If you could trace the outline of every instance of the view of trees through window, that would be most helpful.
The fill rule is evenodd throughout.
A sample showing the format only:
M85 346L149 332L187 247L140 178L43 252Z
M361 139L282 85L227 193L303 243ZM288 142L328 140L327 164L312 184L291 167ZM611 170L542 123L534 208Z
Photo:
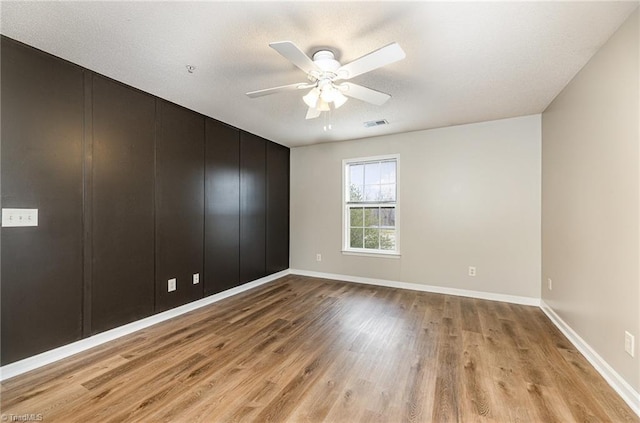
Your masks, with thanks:
M348 163L346 168L347 184L348 189L346 202L347 216L348 248L353 249L396 251L396 180L397 164L396 159L380 160Z

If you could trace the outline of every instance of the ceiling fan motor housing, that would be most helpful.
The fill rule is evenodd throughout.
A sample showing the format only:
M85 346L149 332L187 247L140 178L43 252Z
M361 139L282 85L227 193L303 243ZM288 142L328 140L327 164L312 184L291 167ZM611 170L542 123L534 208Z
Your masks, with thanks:
M334 72L340 67L340 63L335 59L334 53L328 50L321 50L314 53L313 58L314 64L320 69L325 72Z

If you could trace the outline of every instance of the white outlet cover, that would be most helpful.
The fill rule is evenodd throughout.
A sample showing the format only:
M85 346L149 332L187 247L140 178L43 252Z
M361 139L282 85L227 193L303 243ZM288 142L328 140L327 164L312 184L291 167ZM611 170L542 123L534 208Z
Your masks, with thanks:
M630 356L634 357L635 355L635 337L631 334L629 332L625 331L625 350Z
M177 287L176 288L177 282L176 278L173 278L168 280L168 292L171 292L176 291Z
M472 266L469 266L468 271L468 275L471 276L476 276L476 267Z
M193 274L193 278L192 280L194 285L199 283L199 273L195 273L197 274Z

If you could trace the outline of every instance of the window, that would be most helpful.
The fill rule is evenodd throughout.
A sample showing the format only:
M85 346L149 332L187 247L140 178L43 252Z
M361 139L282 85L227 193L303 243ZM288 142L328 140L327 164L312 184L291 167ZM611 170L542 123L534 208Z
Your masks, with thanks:
M357 159L343 160L344 176L344 193L343 197L344 211L344 252L387 254L394 255L399 254L398 197L398 173L399 155Z

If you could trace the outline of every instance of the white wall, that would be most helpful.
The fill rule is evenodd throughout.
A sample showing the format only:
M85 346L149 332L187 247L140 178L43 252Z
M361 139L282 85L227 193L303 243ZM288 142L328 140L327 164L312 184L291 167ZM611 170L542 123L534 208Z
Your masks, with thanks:
M639 196L640 149L639 128L639 45L638 14L637 10L557 97L542 115L543 156L543 279L553 279L553 290L549 291L544 282L542 296L544 301L636 390L640 392L640 320L639 225L640 221ZM636 336L636 357L632 358L624 352L624 333L625 329Z
M540 115L524 117L373 138L295 148L291 150L291 268L297 269L519 296L540 298L540 180L540 156L541 138ZM342 160L346 159L400 153L400 185L401 257L397 259L346 255L341 252L342 244ZM477 266L477 276L470 278L467 274L469 265ZM322 253L323 262L316 262L316 253Z

